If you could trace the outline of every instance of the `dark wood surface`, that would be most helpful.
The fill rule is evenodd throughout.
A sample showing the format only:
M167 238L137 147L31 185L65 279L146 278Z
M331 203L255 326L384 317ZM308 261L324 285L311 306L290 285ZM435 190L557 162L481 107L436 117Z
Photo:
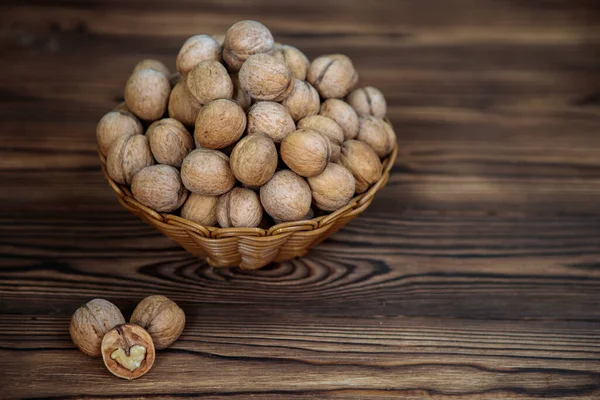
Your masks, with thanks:
M0 398L198 397L216 399L537 398L600 398L600 6L594 0L310 1L75 1L5 0L0 7L0 229ZM389 183L366 212L304 258L256 272L214 270L123 210L103 178L96 154L94 128L99 117L118 103L127 74L139 58L156 57L174 69L174 58L185 37L197 33L220 33L239 19L258 19L270 27L278 40L298 46L310 56L339 51L353 57L363 83L382 87L389 101L389 112L405 154L395 167ZM129 383L112 377L98 359L90 359L75 349L68 335L69 317L80 304L99 296L120 305L127 318L140 298L158 292L178 301L189 317L185 332L172 348L159 353L154 368L143 378Z

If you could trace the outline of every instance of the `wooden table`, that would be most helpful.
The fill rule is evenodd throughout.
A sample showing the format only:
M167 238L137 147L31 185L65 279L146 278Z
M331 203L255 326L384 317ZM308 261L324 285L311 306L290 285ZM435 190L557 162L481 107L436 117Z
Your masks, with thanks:
M520 1L498 0L410 1L240 1L229 4L185 1L19 1L1 3L0 99L1 255L0 264L0 397L183 397L221 399L529 398L533 397L600 398L600 57L599 7L597 1ZM389 114L406 155L397 163L389 183L366 212L304 258L256 272L212 269L121 208L101 174L93 135L97 120L121 99L123 85L133 65L141 58L158 58L174 68L174 57L187 35L220 32L239 19L259 19L271 28L277 40L298 46L311 57L337 51L353 57L363 83L382 87L389 101ZM113 378L98 359L90 359L74 348L68 333L69 317L77 307L96 296L114 301L128 317L137 301L156 292L175 299L189 316L185 332L172 348L161 352L151 373L133 383Z

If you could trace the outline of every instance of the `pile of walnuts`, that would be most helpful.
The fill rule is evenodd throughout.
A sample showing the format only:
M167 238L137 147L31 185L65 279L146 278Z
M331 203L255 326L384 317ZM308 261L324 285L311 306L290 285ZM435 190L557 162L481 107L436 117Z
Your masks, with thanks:
M258 21L241 21L229 28L222 42L208 35L194 35L184 43L176 59L178 74L171 77L167 66L155 60L143 60L136 66L125 87L125 103L103 117L97 127L98 148L106 157L106 169L109 176L118 183L131 186L131 191L136 200L155 211L172 213L179 209L182 217L205 226L238 227L254 227L309 218L316 213L334 211L346 205L356 193L363 193L382 176L381 159L390 154L396 145L396 135L386 119L386 101L380 90L369 86L356 89L358 74L350 58L341 54L323 55L310 62L300 50L291 46L275 43L271 32ZM264 210L273 220L264 218Z
M109 371L118 377L131 380L142 376L151 369L155 360L155 350L167 348L178 339L184 328L186 319L183 310L174 302L162 295L153 295L145 298L137 305L130 319L130 323L126 323L122 313L113 303L103 299L95 299L91 300L76 310L71 319L69 331L74 344L84 353L93 357L102 357L105 365Z

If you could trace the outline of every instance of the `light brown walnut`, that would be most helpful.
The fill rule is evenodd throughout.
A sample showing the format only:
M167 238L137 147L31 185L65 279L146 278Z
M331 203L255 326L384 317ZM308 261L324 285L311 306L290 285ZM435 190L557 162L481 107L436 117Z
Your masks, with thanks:
M175 302L164 296L160 295L152 295L145 298L137 305L132 314L130 322L144 328L150 335L156 349L165 349L175 342L181 334L185 326L186 320L185 313Z
M141 170L146 167L154 164L154 160L147 137L143 135L136 135L122 136L116 139L110 147L106 159L106 170L108 175L116 182L122 184L131 184L134 175Z
M260 199L265 211L275 220L283 222L302 220L310 211L312 197L310 188L307 182L300 176L289 170L281 170L276 173L267 183L260 188Z
M200 148L193 151L184 159L181 169L181 178L186 188L194 193L205 195L217 196L227 192L235 185L235 178L230 168L228 157L220 151Z
M227 71L223 65L217 61L213 60L206 60L197 64L189 73L185 80L190 94L195 98L197 102L203 105L217 99L228 99L232 98L233 92L233 84Z
M271 52L274 44L274 39L269 29L259 22L250 20L240 21L231 26L226 33L223 44L223 58L231 71L238 71L249 57L255 54Z
M320 104L320 100L319 95L315 88L306 81L295 79L294 87L289 96L283 100L281 104L288 110L294 121L297 121L308 116L317 114L319 112Z
M360 88L358 88L349 93L346 99L347 103L355 109L358 115L362 117L373 116L380 118L385 118L387 111L387 107L386 100L382 92L378 89L371 86Z
M310 64L308 59L300 50L295 47L287 45L280 45L273 49L271 53L274 57L286 64L292 73L293 77L299 80L304 81L306 78L307 71Z
M238 141L244 132L246 128L247 119L244 111L235 101L228 99L217 99L205 105L200 111L196 119L194 135L195 141L204 148L213 149L222 149Z
M382 165L377 155L371 147L364 143L357 140L347 140L342 145L339 163L348 169L354 176L356 183L356 193L364 193L371 185L379 180L382 174Z
M168 68L165 64L160 61L153 59L143 59L137 63L132 72L134 74L140 70L149 68L159 72L163 74L168 78L171 74Z
M242 188L234 188L227 193L219 197L217 208L217 219L220 226L224 228L233 227L256 227L261 223L263 215L263 209L258 196L253 190Z
M358 74L352 62L347 56L340 54L323 55L315 59L310 65L307 75L307 79L317 90L323 99L336 98L342 98L348 94L354 87L358 81Z
M252 187L257 187L262 185L268 181L274 174L278 164L278 154L274 143L270 137L262 133L257 133L245 137L237 143L232 152L230 158L231 169L236 178L245 185Z
M355 139L358 133L359 126L358 117L355 110L348 104L342 100L338 99L328 99L321 104L319 114L332 119L338 123L342 128L346 140L351 139Z
M299 129L290 134L282 141L280 149L280 154L283 161L290 169L300 176L307 177L315 176L321 173L330 161L331 153L331 147L329 139L314 130L303 129Z
M84 353L93 357L100 357L102 340L105 334L116 326L126 322L120 310L112 303L103 299L93 299L75 311L70 322L69 332L74 344Z
M316 206L322 210L329 211L334 211L348 204L355 192L355 180L351 172L341 165L330 162L322 173L314 177L308 178L307 180L312 192L313 202Z
M200 103L190 94L185 81L179 81L173 88L170 95L168 106L168 113L170 117L179 121L189 127L194 127L197 116L202 107Z
M193 68L199 63L206 60L210 60L221 61L221 46L212 36L206 35L194 35L186 40L180 50L176 59L176 66L182 77L186 77Z
M287 97L293 89L294 83L291 72L286 64L267 54L256 54L249 57L242 66L239 72L240 85L253 99L260 100L265 100L280 101Z
M128 136L136 134L143 134L143 127L139 120L131 113L125 110L115 110L104 115L100 120L96 129L96 136L100 152L106 156L110 145L118 138L122 136Z
M152 123L146 133L153 156L159 163L173 166L180 167L183 160L194 148L194 142L191 136L183 124L175 119L171 118L166 118Z
M344 140L343 130L334 120L324 116L318 115L313 115L304 118L297 123L298 129L307 129L319 132L330 140L331 150L331 161L334 162L338 160L340 155L340 148L341 144Z
M356 139L369 145L381 159L391 153L396 144L396 136L390 124L383 120L383 119L371 116L359 118L360 127L358 135Z
M296 126L290 114L286 108L279 103L268 101L260 101L251 106L248 112L248 124L247 131L249 135L257 133L263 133L269 136L274 142L279 143L289 134L296 130Z
M144 168L134 176L131 188L132 193L135 199L144 205L158 212L171 212L179 208L186 200L188 193L187 189L183 186L178 169L171 166L159 164Z
M165 113L167 106L171 89L171 85L168 78L162 73L150 68L146 68L138 71L131 75L126 84L125 89L124 96L126 104L129 110L140 118L147 121L153 121L161 118Z
M132 324L123 324L117 326L108 332L103 338L101 348L103 360L106 367L111 373L118 377L130 380L138 378L148 372L152 367L155 360L155 348L151 337L148 332L138 325Z

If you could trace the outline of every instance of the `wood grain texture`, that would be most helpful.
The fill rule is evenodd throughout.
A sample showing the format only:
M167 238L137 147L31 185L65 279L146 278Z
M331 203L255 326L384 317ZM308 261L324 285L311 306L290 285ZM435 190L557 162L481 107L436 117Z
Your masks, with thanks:
M64 1L6 0L0 6L0 384L0 398L99 398L308 399L514 399L537 398L594 399L600 398L600 43L600 6L593 0L514 1L510 0L390 1L211 1ZM97 120L120 100L126 76L139 58L158 58L174 69L175 54L187 36L198 33L221 33L239 19L258 19L271 28L277 40L297 46L311 57L338 51L353 57L363 83L381 87L388 98L389 112L403 150L388 184L366 212L304 258L255 272L211 269L121 208L99 171L94 132ZM152 372L131 383L112 378L99 360L90 359L75 349L68 336L68 319L77 307L93 297L103 297L120 306L127 318L141 297L160 293L178 302L188 315L187 329L173 347L159 353Z

